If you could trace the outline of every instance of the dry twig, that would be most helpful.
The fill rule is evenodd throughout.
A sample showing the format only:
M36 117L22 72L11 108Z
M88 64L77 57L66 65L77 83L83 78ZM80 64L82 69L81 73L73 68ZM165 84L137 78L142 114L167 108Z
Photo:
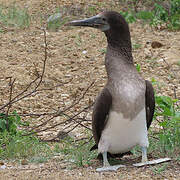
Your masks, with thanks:
M57 110L53 112L35 113L24 114L19 113L18 115L23 116L38 117L42 117L43 121L40 124L30 128L26 129L27 133L23 135L25 136L35 134L52 129L58 126L65 126L63 130L68 130L64 133L67 134L72 131L79 126L80 126L89 130L91 130L88 126L83 123L85 122L89 122L91 121L85 119L87 115L87 110L92 107L93 103L79 111L73 115L68 115L69 112L70 114L70 110L76 106L82 100L83 100L86 94L92 86L93 86L94 82L92 82L78 99L76 97L71 105L62 110L60 109ZM12 104L16 103L25 98L29 97L38 92L41 92L47 90L52 90L52 87L45 89L40 88L45 72L46 67L47 55L47 46L46 31L47 30L43 29L44 35L44 45L45 43L44 50L44 57L42 71L41 73L37 73L36 72L37 76L33 81L29 83L25 89L14 97L12 97L13 93L13 87L15 80L14 78L13 82L11 76L9 84L10 88L10 92L9 101L5 104L0 107L0 110L5 110L3 109L7 108L6 114L9 115L10 108L12 107ZM62 120L62 122L54 124L48 127L45 126L52 121L54 118L59 116L65 118L65 120ZM58 137L57 136L48 141L54 140ZM58 85L53 87L53 88L62 85L62 84ZM84 114L84 116L80 117L81 114Z
M46 64L47 58L47 44L46 35L46 31L47 30L43 29L44 35L44 42L45 46L44 51L45 55L44 53L43 67L41 75L39 76L30 83L29 83L25 89L16 96L13 98L7 103L0 107L0 110L4 109L4 108L9 106L11 103L11 105L23 99L32 95L36 92L38 91L38 89L42 82L44 76ZM35 87L32 91L28 92L29 88L33 86L31 85L33 85L38 81L39 79L39 81ZM24 93L29 92L26 94Z

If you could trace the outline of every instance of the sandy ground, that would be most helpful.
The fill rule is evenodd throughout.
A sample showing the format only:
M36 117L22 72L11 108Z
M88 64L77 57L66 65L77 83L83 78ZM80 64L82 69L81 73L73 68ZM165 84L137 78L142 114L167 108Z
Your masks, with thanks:
M60 107L62 109L71 104L75 97L79 97L94 80L95 83L86 94L84 98L70 113L78 112L81 108L86 106L93 101L106 82L106 76L104 64L104 50L106 47L106 40L104 34L96 30L88 28L82 28L62 27L58 32L47 32L48 56L45 73L40 89L46 89L20 101L13 105L13 108L22 113L29 113L52 112ZM139 22L130 25L132 40L134 61L141 65L141 73L144 78L150 80L153 78L159 82L155 86L157 94L167 95L173 97L180 97L180 64L180 32L170 32L167 30L155 30ZM43 31L39 29L41 26L38 19L34 18L30 28L22 30L12 29L7 29L6 33L0 33L1 40L0 45L0 60L1 64L0 69L0 105L6 103L9 98L8 76L16 79L13 91L14 96L20 92L42 71L42 67L44 56L44 40ZM94 165L89 167L77 168L69 170L62 166L62 162L53 160L43 164L35 164L21 165L9 163L9 169L0 170L0 179L82 179L180 179L180 168L178 163L174 161L168 163L166 170L162 173L154 173L153 167L135 168L130 165L126 168L121 169L114 173L99 173L95 172L95 168L101 164L95 160ZM63 5L67 7L74 7L75 15L81 12L81 7L87 7L86 1L73 1L73 3L68 1L38 1L34 0L28 1L23 1L17 0L16 2L19 6L28 8L30 14L36 17L38 13L42 13L44 19L54 12L56 8ZM55 135L63 127L57 127L43 134L48 137ZM151 43L156 40L164 45L159 48L152 48ZM56 123L62 119L58 117L51 121L51 125ZM6 0L1 0L0 2L7 5L14 1ZM89 4L96 5L96 1L89 1ZM68 10L70 19L75 17ZM91 110L87 115L91 117ZM39 122L38 118L33 122ZM78 134L79 130L73 133ZM131 161L131 159L126 160Z

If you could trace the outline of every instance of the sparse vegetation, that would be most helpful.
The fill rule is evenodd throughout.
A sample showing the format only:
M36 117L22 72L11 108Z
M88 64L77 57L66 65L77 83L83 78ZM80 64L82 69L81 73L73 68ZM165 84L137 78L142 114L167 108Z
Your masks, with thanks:
M23 9L18 7L13 4L12 6L6 7L1 5L0 8L0 14L1 28L1 32L4 32L6 28L11 28L15 27L16 28L26 28L30 26L30 23L31 19L27 9Z
M141 71L141 67L140 64L136 64L136 68L139 73Z
M104 66L103 57L106 52L105 45L105 37L102 41L102 36L94 30L85 30L81 29L76 31L72 28L66 29L63 25L68 19L72 19L94 15L105 9L113 9L114 7L110 5L110 1L106 2L99 1L92 5L74 6L63 6L68 10L64 15L59 9L53 11L54 5L49 7L50 1L38 2L34 3L39 7L30 7L24 8L24 1L18 1L21 5L20 7L15 4L7 6L0 5L0 32L3 40L1 44L1 70L0 81L1 85L0 90L0 106L8 102L7 77L11 76L16 79L16 86L12 94L14 98L19 90L41 74L40 68L44 44L41 40L43 32L38 29L45 24L48 30L56 31L57 29L62 28L62 33L49 32L47 37L48 45L48 66L45 72L47 73L39 90L46 89L46 93L37 92L30 98L26 98L26 102L15 103L7 115L5 110L0 112L0 169L2 164L10 163L4 174L8 173L12 176L20 176L12 169L8 170L8 167L13 166L12 160L21 162L25 159L28 163L27 167L31 168L23 171L23 177L27 175L31 169L32 163L42 163L44 164L36 167L33 171L43 178L43 172L47 173L47 169L55 173L65 173L59 164L65 161L71 164L66 166L65 175L69 178L68 174L75 174L82 177L84 171L88 170L85 177L90 179L89 174L90 165L94 166L90 173L98 174L93 172L99 162L91 161L97 157L97 151L88 151L94 143L93 139L86 143L92 132L88 131L84 132L84 137L80 140L70 137L66 138L55 143L47 143L40 141L36 133L34 135L24 136L27 132L24 130L31 125L37 126L48 118L39 118L32 116L32 121L28 116L21 118L22 113L37 113L46 112L51 109L55 111L62 108L71 103L73 97L78 98L91 80L96 80L96 87L87 92L87 98L76 107L71 109L71 113L76 115L79 109L84 107L93 100L105 83L106 75L104 71ZM166 9L160 2L160 0L156 1L157 5L151 1L138 1L142 5L137 7L137 12L129 4L137 0L132 1L124 0L123 2L130 2L127 6L115 7L116 12L124 9L123 15L129 23L137 22L132 25L133 52L137 70L143 74L147 79L153 75L152 81L157 92L156 97L156 110L153 125L149 132L149 137L150 145L148 155L152 158L157 158L167 156L172 157L173 161L169 163L145 168L141 174L144 179L146 175L151 179L158 177L163 174L174 173L178 176L177 170L173 170L172 166L177 168L180 158L179 154L180 144L180 131L179 133L180 112L178 98L178 87L177 90L177 99L173 99L173 91L172 84L179 85L176 75L171 76L172 69L175 69L180 66L180 61L171 69L171 64L167 67L162 65L162 61L158 60L162 58L163 51L169 49L170 45L177 46L177 42L178 32L168 32L168 36L162 31L158 31L159 37L154 35L151 28L142 29L141 23L147 23L154 27L153 31L156 32L156 26L161 30L168 28L171 30L179 30L179 0L170 0L171 4L170 9ZM150 48L152 55L144 58L143 51L149 44L153 38L161 41L163 36L163 47L161 50ZM48 16L54 12L63 14L59 21L54 22L51 24L47 23ZM117 173L118 179L122 175L125 180L126 178L127 169L123 169ZM59 123L58 117L47 123L47 127ZM132 151L137 157L141 157L139 146ZM130 176L136 176L136 168L129 167ZM74 8L80 14L75 17L70 12ZM119 163L119 159L113 159L110 161L113 165ZM58 166L51 164L52 158L58 161ZM84 60L83 50L88 51L88 55ZM77 168L74 172L67 173L68 169ZM50 131L56 135L58 127ZM73 121L67 121L68 125L73 127ZM162 78L170 76L170 80L168 82ZM47 133L42 133L44 137L52 137ZM91 109L88 109L88 118L90 121L90 116ZM174 35L174 43L168 43ZM107 179L113 175L106 173ZM90 127L90 122L86 122L86 126ZM152 2L152 7L149 11L147 7L150 7ZM155 80L158 75L160 81ZM85 44L88 38L89 45ZM45 168L48 163L50 168ZM35 94L38 94L38 98L35 98ZM11 110L17 108L17 112ZM42 22L38 23L41 17ZM134 159L133 155L129 159ZM89 60L92 56L93 61ZM81 120L85 117L80 116ZM135 33L136 29L139 35ZM23 76L24 79L18 79ZM48 6L44 6L47 2ZM94 40L97 44L93 44ZM177 52L177 48L173 51ZM57 99L58 103L54 103ZM38 82L37 80L34 87Z
M149 135L150 146L148 151L151 153L158 155L163 157L167 155L172 157L178 160L177 152L179 151L180 147L180 114L179 107L174 104L177 102L177 99L172 99L171 97L165 96L160 96L156 95L155 97L156 103L156 110L154 116L154 121L156 121L157 119L158 124L158 128L154 129L154 128L150 130ZM92 146L93 144L93 140L89 141L89 144L86 144L82 146L80 145L84 144L84 140L80 141L79 140L77 144L72 138L69 138L63 141L64 146L62 147L64 148L57 150L60 152L66 155L66 159L67 158L74 164L78 166L82 166L89 163L91 159L95 158L98 155L94 152L90 152L89 150ZM155 167L153 170L154 173L158 174L162 173L165 169L167 165L163 165L158 166L160 167ZM137 156L141 156L141 151L139 147L137 146L131 151ZM141 68L139 64L137 64L136 67L138 71L139 73L141 69ZM117 163L116 160L111 160L111 164ZM157 81L153 80L153 84L158 84Z
M157 167L152 167L152 170L155 175L157 174L161 174L166 170L167 166L166 162L165 164L161 165L162 164L155 166Z
M88 141L88 138L84 140L81 140L77 141L74 139L70 137L66 138L61 142L63 146L62 148L59 148L59 146L56 146L55 151L56 152L64 154L65 158L70 162L76 166L86 166L91 164L92 163L91 160L96 158L97 154L97 152L95 151L90 152L90 148L94 145L94 141L92 140Z
M178 0L171 0L169 1L168 2L168 7L163 6L162 1L156 2L154 3L154 7L152 11L144 10L140 10L137 12L130 8L129 11L123 12L120 13L126 18L126 20L130 23L132 23L136 21L136 18L141 19L145 22L149 22L150 25L156 27L161 26L165 26L162 28L168 28L172 30L179 30L180 28L180 8L179 10L180 5L180 1ZM146 3L142 1L141 3L145 5ZM138 3L140 1L133 1Z
M172 157L177 158L177 153L175 152L179 151L180 147L180 109L178 105L176 104L178 100L179 99L172 99L171 97L167 96L163 96L155 95L155 99L156 107L153 119L154 119L154 121L158 122L158 128L152 129L149 134L150 134L149 138L150 144L149 150L151 153L155 152L159 152L162 156L167 155L174 156ZM140 150L139 147L136 147L132 152L136 155L141 155L139 154ZM154 79L152 79L152 83L158 85L160 89L160 87L159 83ZM139 64L138 65L137 63L136 68L139 73L141 68Z
M142 45L138 43L133 43L132 46L133 49L139 49Z
M65 18L63 18L61 13L60 13L58 9L57 12L49 17L47 20L47 29L51 31L57 31L60 27L66 23L68 19L67 17Z
M127 12L120 12L122 15L122 17L123 15L128 23L132 23L136 21L136 18L133 12L129 11L130 12L126 11Z
M50 156L51 152L50 147L46 144L48 143L40 142L39 139L35 136L24 136L25 131L20 128L23 125L27 126L29 122L22 122L20 117L15 110L11 115L6 116L5 114L1 113L0 116L0 159L20 159L25 158L29 159L34 158L37 156L40 158L44 158Z
M180 147L180 110L178 106L176 105L177 99L172 99L171 97L165 96L157 96L156 94L156 109L154 117L158 122L159 127L159 132L155 132L153 136L158 139L151 142L153 147L155 145L158 151L163 153L165 154L172 155L176 157L176 153L173 152L179 151ZM158 143L156 144L156 146L154 142Z

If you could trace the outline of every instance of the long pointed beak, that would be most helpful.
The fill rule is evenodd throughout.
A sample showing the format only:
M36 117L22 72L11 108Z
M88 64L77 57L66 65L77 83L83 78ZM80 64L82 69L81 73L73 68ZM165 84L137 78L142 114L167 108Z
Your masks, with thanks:
M106 24L102 19L100 16L97 15L86 19L80 20L75 20L70 22L64 25L69 26L81 26L92 27L96 28L101 29L102 26L106 25Z

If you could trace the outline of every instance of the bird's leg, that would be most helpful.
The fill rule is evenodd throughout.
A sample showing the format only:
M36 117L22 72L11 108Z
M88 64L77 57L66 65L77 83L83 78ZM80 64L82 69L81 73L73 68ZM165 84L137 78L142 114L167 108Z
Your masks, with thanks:
M107 152L105 152L101 155L103 155L103 167L107 167L110 166L110 165L107 158Z
M146 163L148 161L147 154L147 147L141 147L142 151L142 163Z
M123 165L119 165L111 166L108 161L107 156L107 152L104 152L102 153L103 157L103 167L102 168L98 168L95 170L99 172L106 171L115 171L119 168L122 167L126 167Z
M150 161L148 161L147 154L147 147L141 147L142 151L142 162L140 163L132 164L137 167L141 167L146 165L150 165L157 164L169 161L172 159L168 158L163 158Z

